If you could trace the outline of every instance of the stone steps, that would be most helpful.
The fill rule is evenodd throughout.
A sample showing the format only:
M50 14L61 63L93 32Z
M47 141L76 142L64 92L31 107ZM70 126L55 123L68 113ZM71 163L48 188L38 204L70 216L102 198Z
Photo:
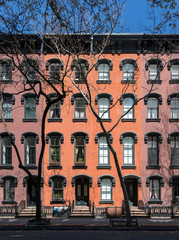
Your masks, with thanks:
M36 215L36 207L28 207L24 209L18 214L18 217L35 217Z
M136 206L132 206L131 208L130 206L131 216L136 217L147 217L148 215L145 211L145 210L140 209Z
M71 217L92 217L92 215L89 209L89 207L85 206L81 207L77 206L79 207L75 207L72 212L71 215Z

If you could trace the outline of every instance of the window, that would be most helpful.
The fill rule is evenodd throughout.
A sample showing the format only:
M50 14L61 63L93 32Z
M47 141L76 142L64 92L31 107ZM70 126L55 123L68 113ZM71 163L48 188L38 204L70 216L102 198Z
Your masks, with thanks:
M60 165L60 137L58 136L51 136L50 139L50 150L49 154L50 156L49 155L50 161L50 165Z
M123 80L126 81L130 81L134 80L134 68L133 64L130 64L128 63L124 65L123 68Z
M52 81L60 81L60 70L61 68L60 63L58 63L54 62L55 63L51 62L53 63L50 63L49 68L49 80Z
M24 69L24 73L23 71L24 75L23 76L24 78L25 83L27 80L31 82L35 81L37 77L38 66L38 62L37 61L33 59L29 59L28 62L25 62L25 60L22 64Z
M171 100L171 119L179 119L179 98L177 97L173 97Z
M147 61L145 65L145 70L147 71L148 69L149 73L149 80L147 82L148 84L153 83L161 84L162 81L160 79L160 73L163 69L164 65L163 67L163 62L159 59L151 59Z
M27 136L25 142L25 163L28 167L28 165L32 166L34 165L35 167L36 163L36 140L35 136Z
M12 149L11 140L9 136L2 136L1 141L1 161L2 159L1 165L4 166L11 166L12 164Z
M175 80L179 81L179 64L174 64L173 66L172 64L171 71L171 80Z
M99 165L106 166L104 165L109 165L109 149L107 144L106 137L102 136L100 138L99 136L99 141L98 145L99 151L98 149L99 157Z
M14 201L15 197L15 191L14 178L8 178L4 180L4 201L8 201L10 202Z
M110 115L109 117L109 99L107 98L101 97L100 99L99 97L98 104L98 113L100 118L105 119L109 119Z
M83 136L76 136L75 141L75 165L78 164L76 165L80 164L84 165L85 163L85 137Z
M158 140L157 136L149 136L148 139L148 165L153 166L157 166L159 162L159 147Z
M4 82L8 82L12 81L12 67L11 63L4 61L2 62L1 63L1 77L0 81Z
M101 180L101 200L103 201L107 201L112 200L112 183L111 179L105 178Z
M158 109L158 99L156 98L148 98L147 102L148 112L148 119L155 119L159 118Z
M36 117L36 101L34 97L27 97L25 100L25 119L35 119Z
M75 67L75 80L80 81L84 81L86 78L86 67L84 63L79 63L81 64L77 64Z
M124 165L134 165L134 144L133 137L127 136L125 138L124 136L123 143L123 161Z
M59 177L55 177L54 179L53 177L52 184L52 200L55 201L59 201L63 200L63 179Z
M49 118L52 119L60 119L61 115L61 104L62 103L59 102L55 103L50 107L49 112Z
M123 114L124 114L133 106L134 102L133 98L127 97L125 99L124 97L123 104ZM133 119L134 117L134 107L122 118L127 119Z
M110 80L109 73L109 64L105 63L100 63L98 69L98 80L101 81L106 81Z
M178 166L179 168L179 135L172 135L171 138L171 165L174 166Z
M85 119L86 117L86 102L84 98L80 97L76 97L75 100L75 119Z
M157 179L153 178L155 179L150 179L150 183L149 190L150 201L156 200L160 200L160 181L161 180Z
M4 94L3 96L3 100L2 107L4 118L5 120L12 119L12 95L10 94Z

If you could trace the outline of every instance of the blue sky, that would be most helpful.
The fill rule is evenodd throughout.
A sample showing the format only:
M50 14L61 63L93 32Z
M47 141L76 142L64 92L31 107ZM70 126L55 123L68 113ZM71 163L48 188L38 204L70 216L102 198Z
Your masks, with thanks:
M126 6L124 11L124 15L123 19L125 27L127 27L127 30L124 32L139 33L144 32L144 30L140 28L139 23L146 24L148 24L147 7L149 6L145 3L147 3L147 0L128 0L128 2Z

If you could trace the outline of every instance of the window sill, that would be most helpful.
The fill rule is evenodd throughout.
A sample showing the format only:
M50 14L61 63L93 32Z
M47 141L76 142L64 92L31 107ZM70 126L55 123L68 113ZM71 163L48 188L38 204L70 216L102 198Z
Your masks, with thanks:
M13 170L15 168L12 166L7 166L3 165L5 166L0 166L0 171L2 169L6 169Z
M176 80L171 80L170 79L169 84L179 84L179 78L178 80L174 79Z
M123 122L136 122L136 119L132 118L134 119L124 119L124 118L120 121Z
M55 119L50 118L49 117L47 121L50 122L62 122L62 119L60 118L55 118L57 119L53 118Z
M7 118L3 119L6 121L4 122L12 122L13 124L14 120L15 119L9 118L10 119ZM2 118L1 120L0 118L0 122L3 122Z
M168 168L173 169L179 169L179 165L172 165Z
M161 166L153 166L150 165L146 166L147 171L149 169L161 169Z
M50 201L51 206L53 204L65 204L67 202L64 200L59 200L61 199L57 200L54 200Z
M102 122L111 122L111 119L109 118L107 119L101 119ZM99 122L99 120L96 121Z
M99 84L111 84L111 80L97 80L96 83Z
M30 165L32 166L26 165L24 166L28 169L37 169L37 166L34 166Z
M135 84L136 82L136 80L121 80L121 84Z
M124 165L120 168L125 169L136 169L136 166L130 166Z
M17 204L17 202L15 201L6 200L2 201L2 203L3 205L8 204L18 205Z
M179 118L175 118L174 120L174 118L170 118L169 121L170 122L179 122Z
M87 169L87 166L85 165L75 165L71 168L74 169Z
M74 80L74 82L78 84L82 84L86 83L86 80L76 80L78 79Z
M103 200L99 201L100 206L102 204L112 204L113 206L114 202L113 200L108 200L104 201L106 200Z
M152 118L154 119L150 118L148 118L147 117L146 122L160 122L161 119L157 118Z
M148 204L162 204L163 201L159 200L152 200L148 201Z
M13 80L0 80L0 84L12 84L13 82Z
M78 119L74 118L71 120L74 122L87 122L87 119L85 118Z
M147 84L161 84L162 82L162 80L149 80L148 79Z
M62 167L63 166L57 165L51 165L47 166L48 171L50 169L60 169L61 171Z
M23 122L37 122L37 119L23 119Z
M111 166L107 165L108 166L103 165L95 167L98 169L107 169L111 170Z

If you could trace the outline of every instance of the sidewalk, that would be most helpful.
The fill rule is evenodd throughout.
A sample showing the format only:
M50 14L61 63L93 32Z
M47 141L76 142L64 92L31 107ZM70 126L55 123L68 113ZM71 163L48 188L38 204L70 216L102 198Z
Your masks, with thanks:
M129 229L128 228L115 225L114 227L111 226L108 218L68 218L62 217L60 218L51 218L50 220L50 224L46 225L44 225L28 224L29 218L0 218L0 230L27 230L31 229L38 230L43 229L54 230L179 230L179 219L157 219L141 218L137 218L137 223L138 223L137 227L132 227Z

